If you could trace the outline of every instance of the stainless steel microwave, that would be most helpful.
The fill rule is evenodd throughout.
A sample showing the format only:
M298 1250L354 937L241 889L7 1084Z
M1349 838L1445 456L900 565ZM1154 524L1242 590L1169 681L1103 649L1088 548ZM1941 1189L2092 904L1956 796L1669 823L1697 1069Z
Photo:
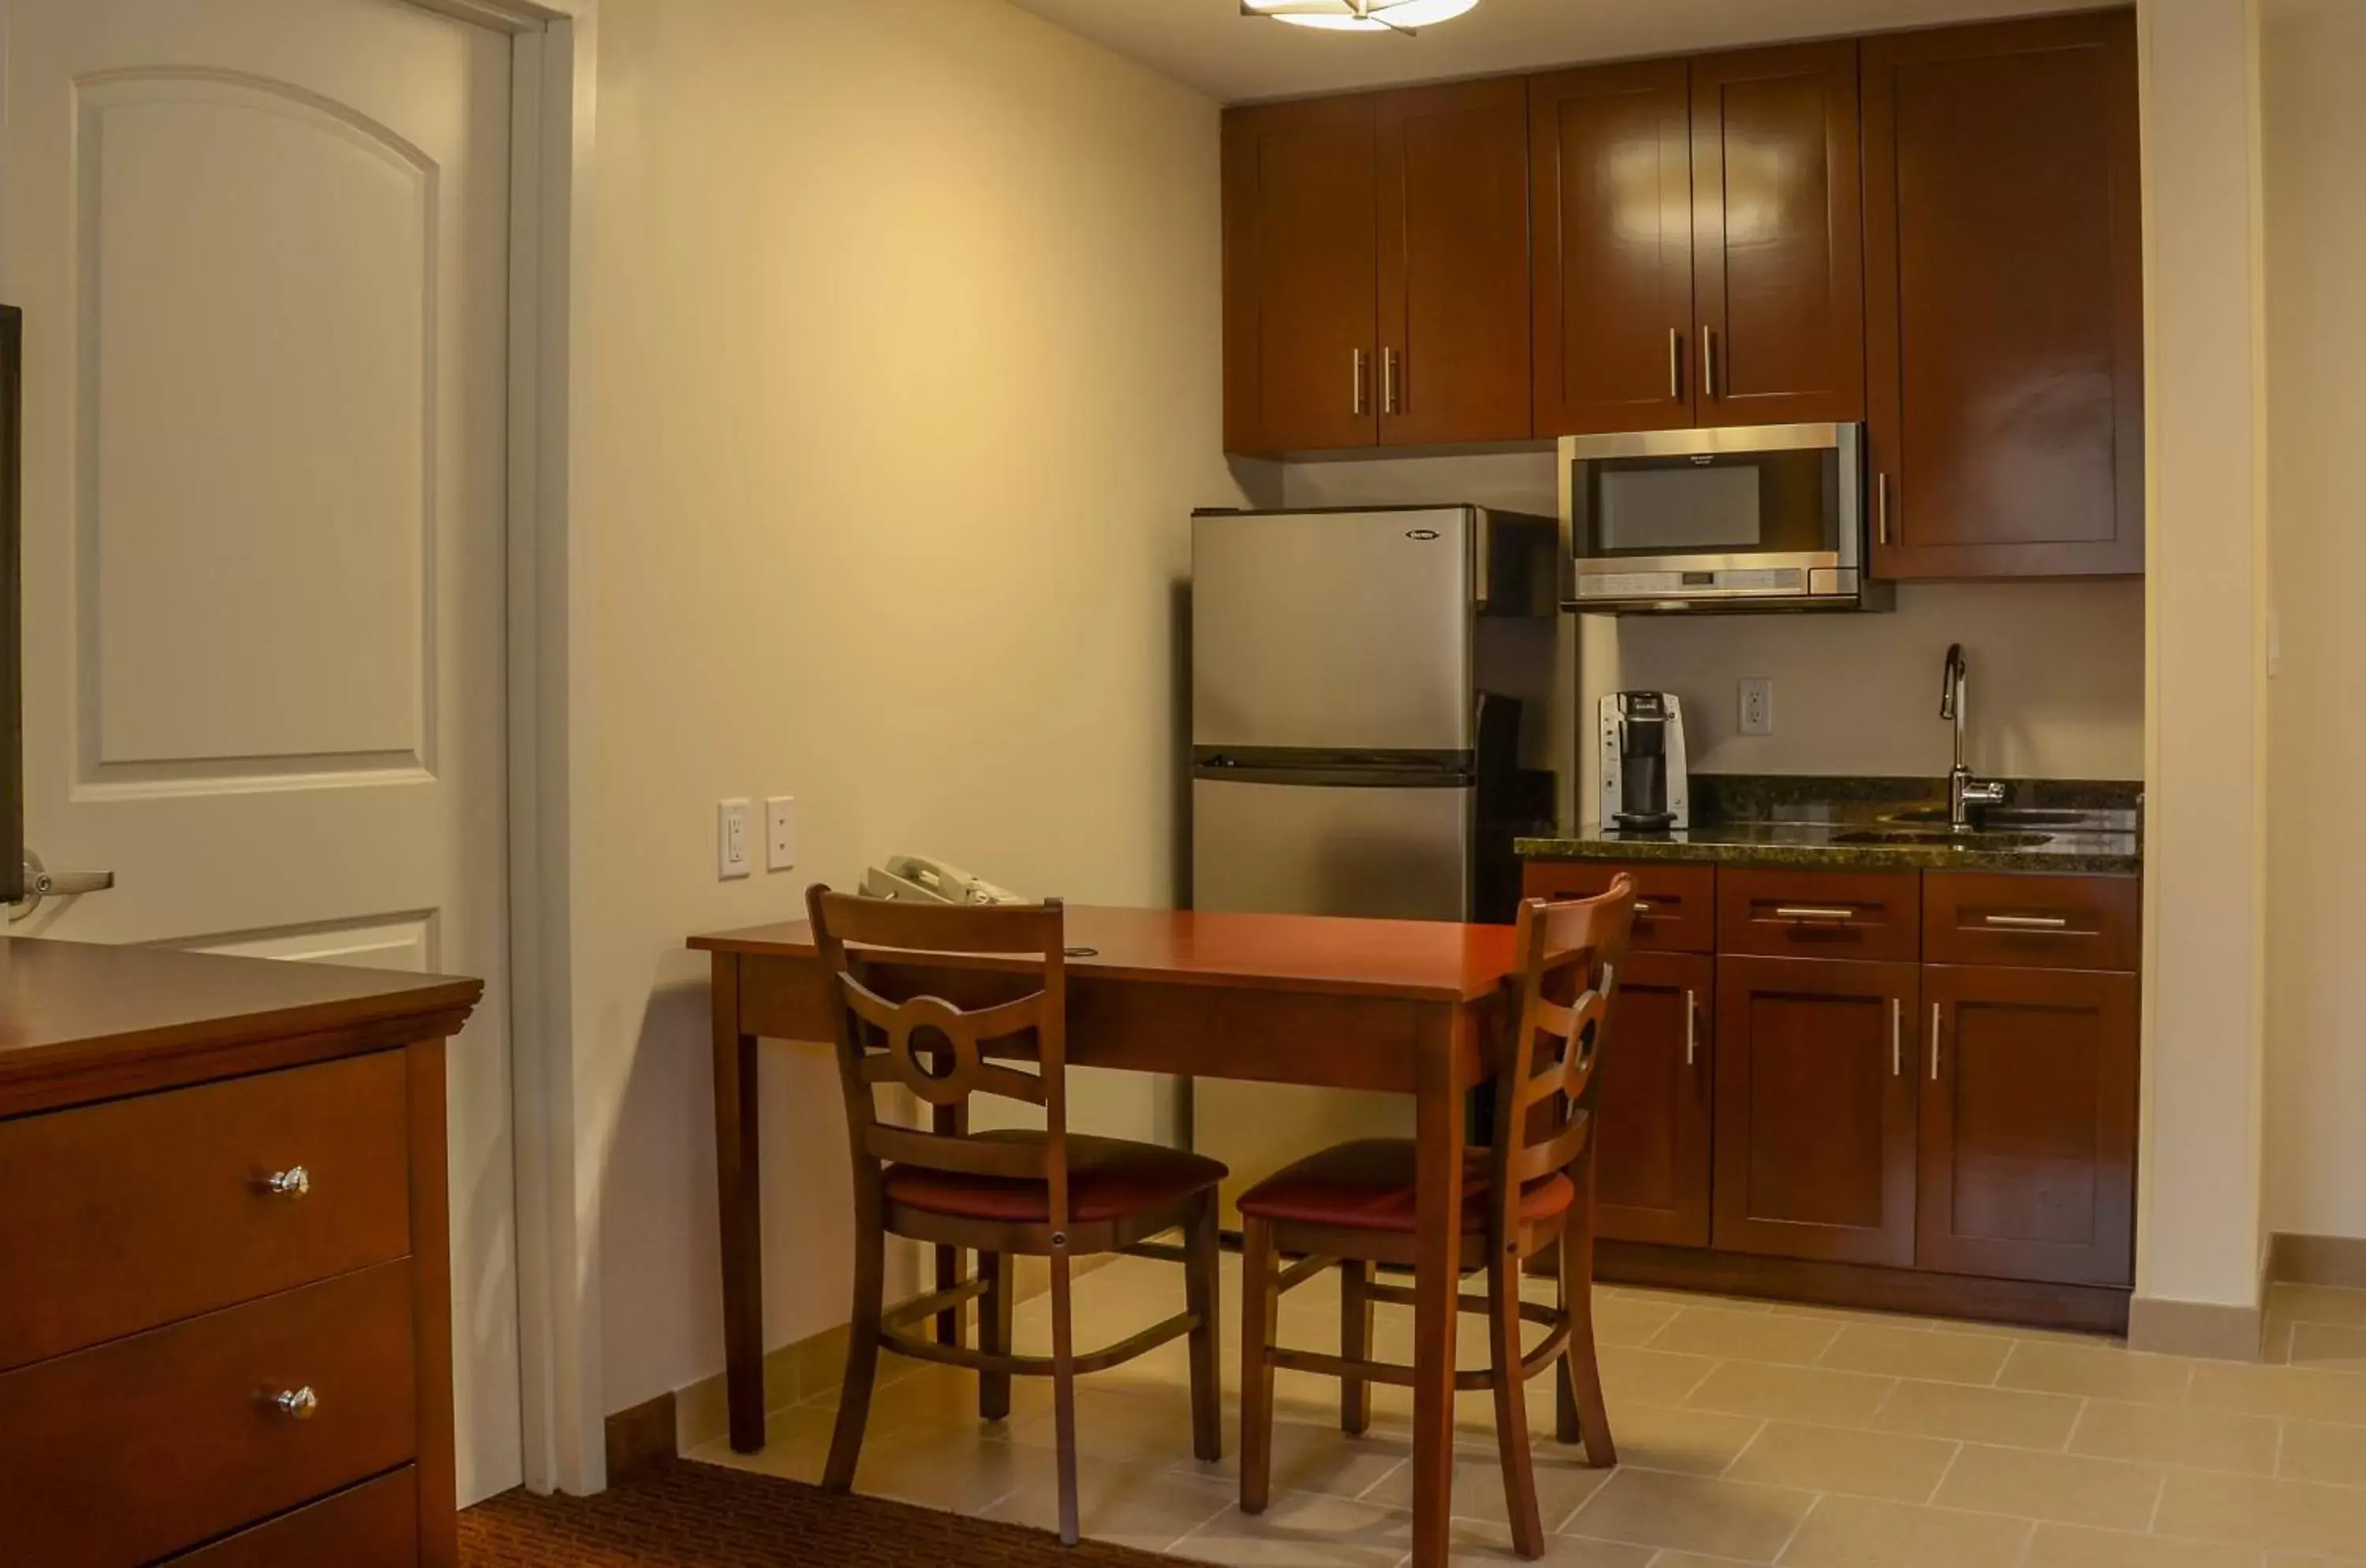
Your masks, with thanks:
M1617 613L1889 608L1895 598L1889 585L1868 582L1865 568L1864 426L1857 423L1650 432L1561 438L1559 446L1565 609Z

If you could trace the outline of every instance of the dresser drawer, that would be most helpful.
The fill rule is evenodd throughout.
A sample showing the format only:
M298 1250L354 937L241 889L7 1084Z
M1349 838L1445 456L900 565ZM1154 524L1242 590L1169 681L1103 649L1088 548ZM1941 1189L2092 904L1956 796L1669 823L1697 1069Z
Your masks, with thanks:
M149 1562L410 1462L418 1454L411 1265L404 1259L0 1375L0 1515L20 1562L99 1568ZM299 1419L275 1405L275 1395L306 1387L319 1401L309 1418Z
M2139 967L2141 946L2141 881L2134 877L1932 873L1924 881L1925 958L1934 964L2134 972Z
M1638 908L1630 945L1637 950L1702 953L1714 952L1716 868L1709 865L1655 863L1627 863L1586 861L1532 861L1524 868L1523 897L1564 899L1592 897L1606 891L1618 874L1629 874L1637 890Z
M406 1062L397 1051L0 1122L0 1368L1 1371L409 1254ZM302 1167L309 1190L273 1193L270 1178Z
M341 1568L418 1568L418 1500L415 1470L408 1466L170 1561L173 1568L315 1568L327 1563Z
M1727 868L1718 875L1718 952L1741 954L1910 962L1920 958L1920 874L1818 872Z

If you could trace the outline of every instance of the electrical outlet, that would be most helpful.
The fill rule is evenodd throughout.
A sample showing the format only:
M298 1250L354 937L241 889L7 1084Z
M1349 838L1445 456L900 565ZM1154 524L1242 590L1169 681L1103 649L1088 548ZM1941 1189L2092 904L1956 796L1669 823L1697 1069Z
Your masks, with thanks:
M718 880L746 878L751 874L753 867L750 830L751 802L744 798L719 800L717 810Z
M1744 678L1740 683L1740 730L1743 735L1762 736L1774 734L1774 683L1770 678Z
M767 868L772 873L794 869L796 861L795 840L795 800L790 796L774 796L766 798Z

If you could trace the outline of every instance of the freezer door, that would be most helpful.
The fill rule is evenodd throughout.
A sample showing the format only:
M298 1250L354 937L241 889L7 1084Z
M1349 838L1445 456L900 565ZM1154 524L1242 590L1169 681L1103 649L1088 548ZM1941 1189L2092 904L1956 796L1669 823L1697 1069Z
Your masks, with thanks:
M1456 507L1385 513L1268 513L1194 516L1192 573L1192 739L1194 745L1461 751L1471 747L1474 508Z
M1200 910L1324 914L1442 920L1468 919L1475 792L1470 786L1360 787L1197 778L1192 783L1193 905Z

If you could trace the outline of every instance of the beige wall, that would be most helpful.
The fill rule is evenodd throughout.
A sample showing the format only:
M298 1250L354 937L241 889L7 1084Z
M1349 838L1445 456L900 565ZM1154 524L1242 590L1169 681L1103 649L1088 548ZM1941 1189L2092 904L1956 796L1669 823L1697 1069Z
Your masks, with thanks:
M2366 626L2358 593L2366 578L2366 496L2358 484L2359 446L2366 422L2366 97L2357 91L2357 67L2366 60L2366 6L2356 0L2269 0L2263 9L2263 100L2268 303L2270 585L2280 621L2281 668L2269 685L2269 802L2267 1201L2270 1230L2366 1238L2366 970L2356 947L2366 919L2366 818L2357 786L2366 776Z
M1564 660L1577 658L1583 703L1618 688L1670 689L1684 701L1692 765L1704 772L1943 775L1952 762L1952 728L1937 718L1942 660L1950 642L1965 642L1972 669L1970 761L1982 773L2020 777L2140 779L2143 772L2145 674L2143 582L2119 581L1907 586L1889 614L1599 618L1564 623ZM1550 514L1558 506L1552 455L1515 454L1288 464L1283 468L1283 491L1290 505L1342 505L1467 501ZM1740 736L1737 682L1747 675L1775 681L1775 734ZM1556 757L1569 757L1572 705L1555 716Z
M2261 337L2255 12L2248 0L2146 0L2141 10L2146 222L2149 705L2143 1134L2137 1258L2138 1301L2256 1306L2261 1243L2264 808L2263 465L2259 448Z
M587 801L580 960L594 1004L582 1021L582 1124L596 1171L605 1409L617 1409L721 1368L704 968L681 946L687 932L794 916L809 879L848 885L891 851L933 852L1028 892L1154 905L1170 897L1175 853L1176 584L1187 568L1189 509L1241 499L1220 452L1216 107L992 0L603 0L583 385ZM817 1049L768 1047L763 1079L767 1341L778 1346L844 1320L850 1254L847 1155L834 1067ZM719 885L714 871L717 798L796 795L803 862L794 872ZM1078 1123L1140 1134L1155 1125L1148 1087L1122 1081L1079 1093Z

